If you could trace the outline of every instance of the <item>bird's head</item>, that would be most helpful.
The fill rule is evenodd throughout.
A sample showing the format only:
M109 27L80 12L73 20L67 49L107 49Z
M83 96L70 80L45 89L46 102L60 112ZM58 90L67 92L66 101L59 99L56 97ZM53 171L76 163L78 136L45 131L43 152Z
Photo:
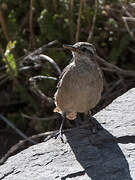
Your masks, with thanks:
M63 47L72 51L73 55L74 56L78 56L76 57L80 56L83 57L81 56L88 57L93 57L94 56L96 52L95 47L91 44L87 42L77 42L76 44L72 45L63 45Z

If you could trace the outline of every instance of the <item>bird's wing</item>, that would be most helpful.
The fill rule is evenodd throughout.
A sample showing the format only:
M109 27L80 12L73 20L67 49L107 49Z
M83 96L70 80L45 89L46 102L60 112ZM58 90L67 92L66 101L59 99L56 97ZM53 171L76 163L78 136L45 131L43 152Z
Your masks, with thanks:
M71 65L70 64L64 68L59 78L59 81L57 85L57 89L60 85L60 81L63 77L65 74L66 73L69 71Z
M67 73L70 69L71 64L70 66L70 64L64 68L59 78L59 82L58 82L57 87L58 89L61 85L61 80L64 76L66 72ZM62 113L61 109L57 106L56 107L53 111L58 113L62 114ZM55 96L55 95L54 94L54 96Z

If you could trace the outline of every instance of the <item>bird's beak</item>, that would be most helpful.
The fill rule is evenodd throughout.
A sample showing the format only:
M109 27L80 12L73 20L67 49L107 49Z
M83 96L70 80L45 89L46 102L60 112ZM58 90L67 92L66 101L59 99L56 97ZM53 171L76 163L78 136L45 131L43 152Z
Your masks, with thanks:
M74 46L65 44L64 43L63 48L64 48L68 49L72 51L76 51L76 48Z

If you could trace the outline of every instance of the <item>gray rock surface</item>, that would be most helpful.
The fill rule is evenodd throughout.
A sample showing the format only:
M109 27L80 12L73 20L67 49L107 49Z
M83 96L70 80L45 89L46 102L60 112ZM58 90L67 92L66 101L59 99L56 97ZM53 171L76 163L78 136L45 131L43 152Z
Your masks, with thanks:
M68 179L77 180L135 180L135 89L131 89L131 90L115 100L115 101L102 111L95 115L95 117L100 123L103 128L96 135L91 135L89 128L82 128L69 132L65 134L65 138L67 138L67 143L62 143L59 139L50 139L49 141L38 144L31 147L21 152L16 155L9 158L4 164L0 166L0 179L3 180L70 180Z

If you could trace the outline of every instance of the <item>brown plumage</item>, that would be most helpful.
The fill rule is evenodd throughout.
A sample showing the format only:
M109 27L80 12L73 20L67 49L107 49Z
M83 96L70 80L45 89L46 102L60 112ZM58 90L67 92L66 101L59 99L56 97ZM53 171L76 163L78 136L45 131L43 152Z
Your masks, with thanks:
M57 88L58 88L55 94L55 101L56 107L53 112L60 112L58 113L64 114L65 113L67 118L71 120L75 119L77 114L77 112L82 112L86 114L88 113L88 111L96 106L100 100L102 91L103 89L103 80L101 71L96 61L96 58L95 53L96 55L95 49L92 44L90 44L86 42L79 42L72 46L70 45L64 45L64 47L72 51L73 57L72 61L63 71L60 77L60 79Z

